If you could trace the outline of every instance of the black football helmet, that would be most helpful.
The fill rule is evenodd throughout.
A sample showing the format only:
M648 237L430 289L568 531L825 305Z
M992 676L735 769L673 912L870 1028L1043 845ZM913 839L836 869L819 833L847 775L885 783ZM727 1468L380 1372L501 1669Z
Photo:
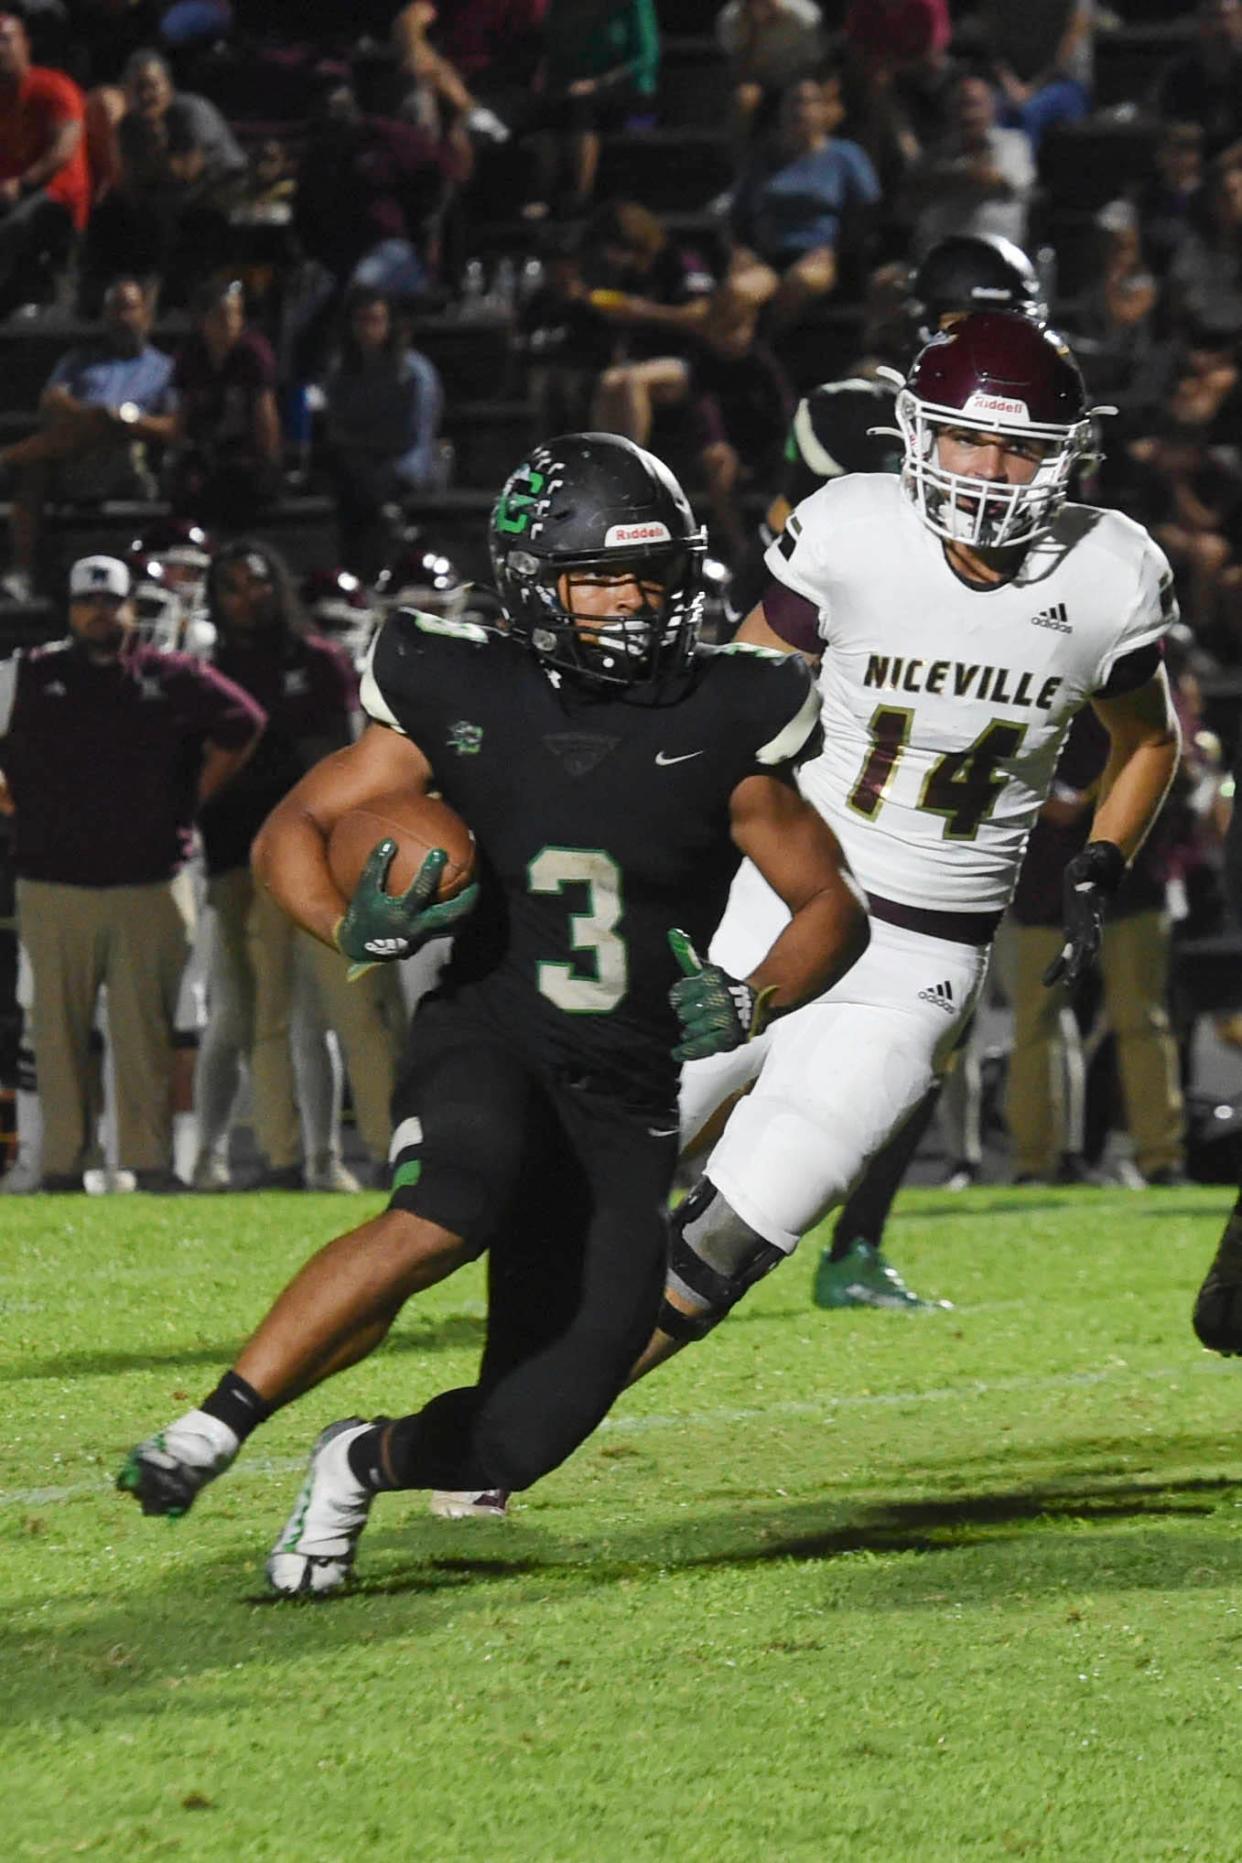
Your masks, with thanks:
M929 249L913 276L908 306L921 345L931 340L947 317L982 310L1013 311L1044 322L1049 314L1036 271L1027 255L1016 245L1001 236L950 236Z
M512 635L525 643L547 664L604 688L625 688L653 701L688 664L700 628L705 537L676 478L658 458L620 435L590 432L564 435L536 448L507 480L492 513L489 538L493 571ZM585 631L562 596L562 580L570 571L603 576L631 573L639 584L659 583L665 591L663 606L601 616Z

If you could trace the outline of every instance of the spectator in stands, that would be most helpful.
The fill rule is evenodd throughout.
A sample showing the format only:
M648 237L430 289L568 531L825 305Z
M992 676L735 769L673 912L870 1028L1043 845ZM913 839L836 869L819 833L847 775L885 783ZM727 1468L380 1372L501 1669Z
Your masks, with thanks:
M1100 239L1098 270L1077 301L1072 320L1074 348L1094 399L1122 408L1146 407L1165 384L1165 347L1156 329L1157 281L1145 262L1138 213L1130 201L1118 198L1095 216Z
M593 415L594 425L647 445L657 407L690 407L694 420L699 460L705 475L720 550L730 561L740 562L748 546L748 534L736 497L744 479L770 471L786 435L792 403L784 376L771 353L757 340L759 317L778 292L776 274L750 251L735 247L721 282L711 294L677 306L663 306L613 291L592 294L604 315L617 323L643 325L674 337L688 352L615 366L601 376Z
M184 656L168 654L134 640L129 571L118 559L93 555L75 563L69 575L69 639L0 663L0 759L13 805L20 936L34 970L33 1032L43 1124L43 1188L81 1191L83 1168L98 1161L89 1115L91 1038L99 990L106 985L108 1030L115 1065L119 1164L150 1192L184 1189L172 1172L172 1096L175 1010L190 939L192 903L182 870L194 816L245 764L265 719L261 708L219 674Z
M1168 282L1174 314L1180 321L1207 326L1242 337L1242 152L1238 158L1221 157L1213 167L1202 209L1197 214L1169 269Z
M1230 614L1222 611L1222 595L1233 587L1236 553L1242 544L1242 483L1234 441L1238 423L1238 362L1232 341L1209 331L1197 331L1174 355L1173 381L1148 430L1128 445L1128 459L1138 473L1125 506L1145 519L1178 572L1184 616L1199 643L1232 661L1239 653Z
M100 338L72 347L55 365L40 396L38 432L0 451L0 462L20 473L11 518L14 569L4 580L4 589L14 600L31 598L44 506L49 496L77 504L93 504L111 498L152 498L156 487L147 459L148 446L162 447L172 438L174 423L171 358L150 343L151 306L143 287L136 278L119 278L106 291Z
M438 21L438 8L429 0L413 0L399 10L391 29L400 99L394 113L459 142L466 161L470 162L469 134L497 144L508 141L510 132L506 123L490 108L474 96L451 56L431 43L427 33Z
M886 148L893 150L905 167L917 160L920 149L944 133L946 92L953 71L948 54L953 33L947 0L851 0L844 28L845 66L849 82L851 120L861 143L877 155Z
M1201 0L1197 11L1198 31L1194 47L1170 64L1157 85L1156 102L1160 116L1173 121L1198 124L1203 131L1205 152L1212 157L1242 138L1242 0Z
M548 0L544 29L544 59L534 81L539 100L536 122L535 185L523 211L530 217L543 217L552 196L563 138L569 179L563 211L570 216L586 211L594 194L602 131L623 127L632 117L650 114L655 104L660 54L660 38L654 0Z
M207 98L174 90L170 69L160 53L147 49L133 54L124 73L125 110L116 127L116 180L93 212L86 244L86 268L93 277L106 278L124 270L162 284L171 302L184 303L196 282L225 263L228 243L228 206L246 171L246 159L223 116Z
M835 136L844 116L841 76L834 72L824 79L800 79L782 95L779 130L773 151L756 157L743 171L734 199L731 219L739 243L754 250L780 277L768 311L768 325L773 332L795 325L813 302L831 293L837 282L842 241L857 230L862 216L879 201L880 187L871 161L856 143Z
M729 60L738 122L744 133L766 129L780 94L800 78L813 75L824 55L825 45L820 8L815 0L728 0L716 18L716 38Z
M1022 248L1026 242L1027 210L1036 175L1028 138L1021 129L997 128L993 92L985 74L965 71L952 86L949 134L930 151L908 184L908 199L914 211L914 248L918 255L951 234L1004 237Z
M1168 123L1163 128L1156 148L1154 173L1135 190L1134 198L1146 250L1158 277L1164 278L1189 229L1193 207L1203 182L1203 132L1197 123Z
M178 402L173 440L175 452L170 479L170 496L178 512L215 525L237 528L278 495L281 439L277 407L275 358L264 337L246 325L244 291L235 281L202 286L195 300L195 328L176 356L173 383Z
M74 233L85 226L91 200L84 141L84 102L81 91L64 73L32 64L28 34L19 12L0 10L0 315L29 295L35 267L67 255Z
M438 262L439 222L453 186L465 178L469 165L459 146L411 123L363 114L352 88L339 86L331 92L311 133L299 172L293 222L306 254L324 268L330 281L331 302L336 304L352 278L411 297L426 288Z
M441 486L445 472L438 438L444 398L439 373L427 357L409 345L387 297L381 292L359 288L347 299L341 347L324 380L325 436L336 501L342 564L371 582L381 567L390 537L384 510L412 494Z
M265 1159L261 1188L343 1188L338 1135L311 1134L313 1150L300 1165L301 1141L290 1042L296 988L308 979L345 1049L359 1129L377 1164L387 1155L389 1105L401 1032L391 984L380 969L349 985L341 956L301 933L251 879L250 845L265 817L313 762L350 741L357 707L356 675L339 647L308 632L283 562L269 545L243 538L221 548L209 574L209 611L219 634L212 663L265 707L270 723L258 752L236 783L202 813L209 902L217 916L208 1028L201 1048L199 1108L203 1150L195 1176L202 1187L223 1188L217 1161L236 1087L236 1050L249 1053L257 1141Z
M982 15L984 38L1002 100L998 119L1004 127L1023 129L1034 152L1045 134L1054 126L1080 121L1090 111L1094 80L1095 0L1024 0L1017 6L1010 0L984 0Z
M434 36L442 53L452 64L471 98L466 127L494 137L497 131L475 117L475 112L488 111L500 126L508 128L524 120L530 108L531 85L542 50L542 28L548 0L439 0Z

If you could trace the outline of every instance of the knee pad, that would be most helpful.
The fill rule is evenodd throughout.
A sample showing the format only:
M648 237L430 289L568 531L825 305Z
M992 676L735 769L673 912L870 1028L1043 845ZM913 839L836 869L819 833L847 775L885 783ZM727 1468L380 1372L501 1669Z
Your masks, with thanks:
M683 1343L700 1339L713 1329L742 1297L747 1290L784 1260L784 1251L761 1236L735 1212L713 1184L704 1177L674 1214L665 1294L656 1324L669 1336Z

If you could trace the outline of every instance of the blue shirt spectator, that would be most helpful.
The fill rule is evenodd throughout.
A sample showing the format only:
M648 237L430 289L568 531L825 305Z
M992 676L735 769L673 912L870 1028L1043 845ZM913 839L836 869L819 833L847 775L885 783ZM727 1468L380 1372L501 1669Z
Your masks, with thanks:
M175 409L175 395L172 387L173 361L169 355L147 342L134 354L119 353L106 339L73 347L57 362L47 380L44 390L64 389L83 405L117 409L130 404L145 413L168 414Z
M437 488L444 477L438 436L443 409L443 392L439 374L428 358L406 344L384 293L358 288L348 300L344 341L323 385L329 463L337 494L343 564L356 573L366 575L372 568L369 541L381 507L399 503L408 493Z
M823 83L805 79L792 86L783 99L781 133L774 153L753 163L742 175L732 213L739 238L779 268L807 253L823 248L838 251L845 222L854 211L871 207L879 200L881 189L874 167L860 146L831 134L842 115L839 81L831 79Z

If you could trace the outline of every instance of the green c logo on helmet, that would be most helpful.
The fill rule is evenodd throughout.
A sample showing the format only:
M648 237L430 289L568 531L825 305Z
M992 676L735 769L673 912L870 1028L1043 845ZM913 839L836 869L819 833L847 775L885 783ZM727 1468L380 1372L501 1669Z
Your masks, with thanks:
M531 509L542 492L546 482L546 475L530 466L522 466L513 476L497 503L494 519L494 527L498 532L510 535L525 534L530 522Z

